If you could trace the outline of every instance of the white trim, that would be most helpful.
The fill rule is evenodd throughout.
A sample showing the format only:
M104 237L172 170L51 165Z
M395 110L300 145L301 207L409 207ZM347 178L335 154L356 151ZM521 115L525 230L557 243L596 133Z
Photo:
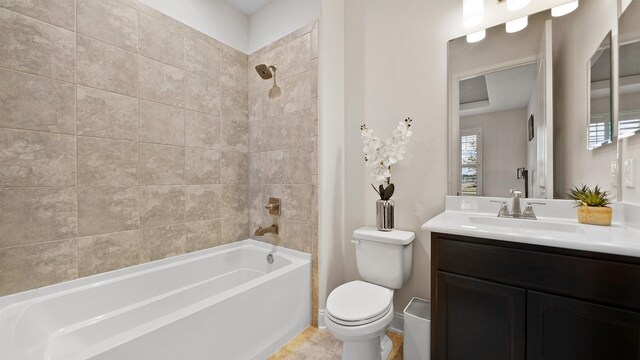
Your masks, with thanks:
M326 329L326 326L324 318L325 316L325 310L323 309L319 309L318 312L318 328L321 329Z
M395 333L403 334L404 324L404 317L402 312L396 312L388 330ZM326 329L325 318L325 309L318 309L318 329Z

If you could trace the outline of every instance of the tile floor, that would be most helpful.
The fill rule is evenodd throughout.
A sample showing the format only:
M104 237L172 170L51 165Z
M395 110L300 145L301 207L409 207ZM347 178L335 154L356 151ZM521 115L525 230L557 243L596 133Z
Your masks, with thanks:
M268 360L341 360L342 343L334 337L326 330L320 330L314 327L308 327L288 343L271 356ZM403 339L401 335L391 332L387 332L393 343L393 348L388 360L402 360L402 343Z

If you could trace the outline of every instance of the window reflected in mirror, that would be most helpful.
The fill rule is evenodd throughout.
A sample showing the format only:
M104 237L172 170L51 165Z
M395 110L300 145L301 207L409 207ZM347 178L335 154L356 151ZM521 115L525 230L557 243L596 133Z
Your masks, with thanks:
M613 136L612 135L613 124L612 111L612 79L611 31L603 40L589 61L590 97L590 115L588 129L588 149L592 150L607 144L612 143Z

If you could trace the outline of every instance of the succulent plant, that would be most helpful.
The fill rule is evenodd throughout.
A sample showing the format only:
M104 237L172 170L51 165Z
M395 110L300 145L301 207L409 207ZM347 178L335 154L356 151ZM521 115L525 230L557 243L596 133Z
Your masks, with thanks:
M603 191L597 184L593 190L585 185L580 188L574 186L567 195L571 199L577 202L577 206L602 207L607 207L611 202L610 195L608 191Z

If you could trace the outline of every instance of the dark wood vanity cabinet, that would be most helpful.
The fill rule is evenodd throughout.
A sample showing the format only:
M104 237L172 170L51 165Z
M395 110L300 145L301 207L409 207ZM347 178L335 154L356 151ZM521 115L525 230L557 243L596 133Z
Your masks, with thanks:
M640 359L640 262L638 258L510 242L432 233L432 323L431 342L432 360L518 360L522 359L535 360L596 360Z

